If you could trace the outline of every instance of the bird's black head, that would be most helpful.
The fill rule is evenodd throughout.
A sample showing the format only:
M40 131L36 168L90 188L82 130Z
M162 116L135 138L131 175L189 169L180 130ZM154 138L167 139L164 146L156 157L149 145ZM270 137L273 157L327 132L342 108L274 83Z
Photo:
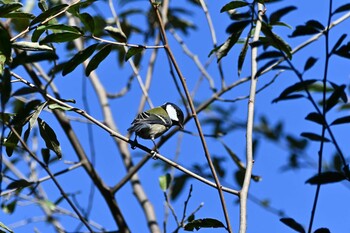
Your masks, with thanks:
M181 109L176 105L172 103L168 102L164 104L163 107L167 112L169 116L172 121L173 125L177 125L182 128L183 128L184 119L184 115Z

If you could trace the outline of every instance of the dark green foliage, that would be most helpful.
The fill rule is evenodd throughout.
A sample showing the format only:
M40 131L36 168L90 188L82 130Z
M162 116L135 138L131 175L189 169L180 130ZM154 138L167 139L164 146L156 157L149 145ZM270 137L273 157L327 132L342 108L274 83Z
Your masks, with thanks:
M143 52L145 48L141 46L139 47L133 47L129 48L125 56L125 61L126 61L132 57Z
M62 4L53 7L47 10L40 14L31 21L30 26L32 26L42 22L62 11L69 6L67 5L69 4Z
M322 136L315 133L306 132L302 132L304 133L301 133L301 136L306 138L312 141L318 141L329 142L331 141L327 138L323 137Z
M304 72L308 70L314 66L318 59L313 57L309 57L304 66Z
M290 99L292 99L287 97L299 98L304 96L299 94L295 95L290 95L295 92L299 92L306 89L312 84L313 84L319 80L314 79L310 79L312 80L309 80L298 82L288 87L281 93L279 97L273 100L274 104L275 103L282 100Z
M280 221L291 228L297 232L301 233L305 233L305 230L302 225L294 220L295 219L289 218L281 218Z
M89 62L85 70L85 75L88 76L89 76L90 73L97 68L102 61L109 55L112 49L112 45L107 44L94 55Z
M326 171L328 172L323 172L312 177L308 179L305 183L308 183L312 185L326 184L331 183L339 182L345 180L345 177L343 173L332 171Z
M295 37L300 36L311 35L316 34L324 30L324 26L319 22L315 20L308 20L305 25L301 25L296 27L296 28L290 37Z
M199 230L202 228L225 228L225 227L222 222L221 222L218 220L210 218L206 218L202 219L197 219L190 222L185 225L184 229L187 231L194 231L194 229Z
M44 121L38 117L39 131L42 138L45 142L47 148L55 152L58 158L61 159L62 155L60 144L57 138L56 134L52 128Z

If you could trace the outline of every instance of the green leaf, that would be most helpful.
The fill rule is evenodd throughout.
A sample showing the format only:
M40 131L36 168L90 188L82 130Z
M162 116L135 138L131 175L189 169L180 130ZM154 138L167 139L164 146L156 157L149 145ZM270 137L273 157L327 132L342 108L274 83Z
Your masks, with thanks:
M4 213L11 214L13 213L16 207L17 201L16 199L14 200L8 204L2 204L1 206Z
M5 223L0 222L0 228L1 228L11 233L13 233L13 230L12 230L4 224Z
M0 75L0 81L1 79L0 87L1 105L1 109L5 109L5 106L9 100L10 99L12 87L11 82L11 75L9 70L7 69L5 69L3 75Z
M184 185L185 185L189 178L189 176L185 174L184 175L180 175L174 178L173 183L173 188L171 194L171 199L174 200L176 199L183 189Z
M62 74L64 76L73 71L78 65L82 63L90 57L94 52L99 44L100 43L96 43L80 51L69 60L66 64L63 69Z
M345 177L343 173L332 171L326 171L328 172L323 172L312 177L308 179L305 183L308 183L312 185L325 184L339 182L345 180Z
M92 33L94 33L95 28L95 24L94 19L90 14L86 13L82 13L78 15L78 16L83 24L84 24L85 28Z
M227 27L226 32L230 34L233 34L237 32L242 31L249 25L251 24L251 21L249 20L243 20L236 22L232 23Z
M249 5L250 4L244 1L231 1L231 2L226 4L225 6L221 8L220 13L221 13L231 10L242 7Z
M315 231L313 232L316 233L331 233L329 229L327 228L320 228Z
M345 58L350 59L350 43L349 41L346 45L342 45L339 49L335 50L334 53L335 54L341 57Z
M61 24L49 24L47 25L42 25L36 28L37 29L33 32L32 39L31 37L32 42L36 42L38 41L40 37L45 31L50 30L54 33L58 33L69 32L74 34L83 35L82 31L78 27Z
M300 233L305 233L305 230L302 225L294 220L295 219L289 218L281 218L280 221L294 230Z
M302 135L301 136L309 139L313 141L318 141L329 142L331 141L327 138L326 138L314 133L304 132L300 134Z
M66 10L64 10L65 8L68 9L69 4L63 4L55 6L40 14L35 18L31 21L30 26L32 26L36 24L40 23L53 16L60 12L64 12Z
M315 112L311 112L313 113L309 113L306 117L305 119L316 123L321 125L325 125L325 122L323 117L322 114L317 113Z
M50 150L46 148L42 148L41 151L41 155L42 153L43 160L46 165L48 165L50 160Z
M30 182L24 179L19 179L21 180L16 180L12 182L8 185L6 189L13 189L24 188L29 186L33 183L31 182Z
M199 229L204 228L225 228L224 224L220 221L216 219L208 218L204 218L202 219L197 219L192 221L188 223L184 226L184 230L189 231L193 231L195 228L198 232Z
M36 52L38 53L33 53L29 54L25 53L21 53L14 58L11 65L11 68L14 68L20 65L22 65L26 63L30 63L44 61L50 61L57 60L58 58L58 56L53 52Z
M292 95L289 94L292 94L294 92L299 92L305 90L305 88L309 88L307 87L309 86L318 81L319 80L313 79L308 80L299 82L298 82L286 88L280 95L280 96L272 101L274 103L279 101L282 100L289 99L287 98ZM298 95L300 94L293 96L297 98L303 97L303 95Z
M339 38L334 46L331 51L331 54L333 54L339 47L345 39L347 36L347 34L344 34L340 37Z
M326 109L325 107L326 112L330 110L338 103L340 98L345 95L346 96L345 90L346 86L344 85L340 85L342 86L336 86L334 90L330 97L326 100Z
M21 49L19 50L32 51L53 51L53 48L50 47L46 45L40 45L39 43L35 42L28 42L22 41L20 42L15 42L12 44L14 48Z
M341 117L335 120L330 124L332 125L337 125L341 124L350 123L350 116L344 116L346 117Z
M14 131L10 131L8 135L4 144L4 145L6 148L6 152L7 156L11 157L13 153L14 149L15 147L16 149L19 139L13 132ZM19 135L21 135L22 131L22 125L16 125L18 126L14 126L14 128Z
M71 111L75 108L70 107L66 107L56 103L52 103L54 104L49 104L48 107L50 110L58 109L60 110L67 111Z
M250 39L246 38L243 46L239 55L238 64L238 74L239 78L240 76L244 62L246 55L248 50L249 40Z
M298 8L294 6L288 6L271 13L271 14L269 18L269 22L270 24L274 24L280 22L281 18L292 11L296 10Z
M232 33L230 37L221 45L213 49L208 56L209 56L214 53L216 54L217 58L217 62L219 62L222 58L226 56L231 49L237 42L240 37L242 32L243 32L244 28L243 27L234 33ZM244 24L241 24L241 26L244 26Z
M24 141L27 141L30 132L34 126L40 114L45 107L47 103L48 102L44 102L38 106L31 116L29 120L29 123L28 128L25 132L24 137Z
M309 57L304 66L304 72L308 70L314 66L314 65L317 61L318 59L313 57Z
M125 61L126 61L131 58L131 57L141 53L143 52L145 48L141 46L139 47L133 47L129 48L125 56Z
M23 12L13 12L6 14L1 17L5 18L20 19L25 19L30 20L28 19L33 19L36 17L32 14Z
M106 45L98 52L93 56L89 62L89 63L86 68L85 73L86 76L89 76L92 71L96 69L99 65L110 53L112 49L112 45L108 44L109 45Z
M108 26L104 28L105 32L106 30L108 34L117 41L120 42L124 42L124 44L127 40L127 38L123 31L118 28L110 26Z
M264 34L267 38L268 40L270 45L284 52L288 58L288 59L292 59L292 54L291 52L292 50L289 44L276 34L272 32L268 25L267 25L264 23L262 23L262 27L261 29Z
M170 183L172 179L171 175L168 172L167 174L159 177L159 183L160 187L163 192L167 192L165 191L169 188L170 184Z
M0 25L0 42L1 40L0 47L0 74L3 74L5 63L11 60L11 50L12 50L11 46L10 37L7 31Z
M283 54L279 51L268 51L261 53L257 58L256 60L259 61L266 59L277 58L281 58Z
M12 92L12 96L20 96L24 95L31 94L38 92L39 91L35 89L30 87L23 87L19 89L17 89L13 94Z
M339 13L346 11L349 11L350 9L350 3L346 3L348 4L345 4L339 7L332 13L333 15Z
M324 26L322 24L315 20L308 20L305 25L301 25L296 27L296 29L295 29L290 37L295 37L300 36L311 35L316 34L324 30Z
M1 5L0 8L0 17L5 17L3 16L11 12L15 11L20 8L24 6L22 4L18 2L13 2L15 3L5 4Z
M83 36L82 34L76 33L67 32L64 32L60 33L54 33L47 36L41 40L40 40L39 44L53 43L57 43L68 42L72 41Z
M55 152L58 158L60 159L62 158L62 154L59 141L58 141L55 133L53 129L44 121L40 118L38 118L39 127L39 131L42 138L45 142L47 148Z

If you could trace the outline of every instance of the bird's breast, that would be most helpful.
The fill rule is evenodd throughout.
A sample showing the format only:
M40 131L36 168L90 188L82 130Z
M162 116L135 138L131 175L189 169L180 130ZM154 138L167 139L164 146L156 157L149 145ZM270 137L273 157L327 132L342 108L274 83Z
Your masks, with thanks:
M150 124L149 127L144 128L137 132L137 135L142 138L147 139L149 139L153 138L153 139L157 138L166 132L166 131L170 128L160 124Z

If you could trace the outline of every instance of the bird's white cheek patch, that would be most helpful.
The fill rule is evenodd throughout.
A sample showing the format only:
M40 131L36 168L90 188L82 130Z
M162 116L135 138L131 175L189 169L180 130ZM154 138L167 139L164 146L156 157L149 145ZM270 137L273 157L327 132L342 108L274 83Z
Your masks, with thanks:
M172 120L179 121L178 116L177 118L177 113L174 107L170 105L167 105L166 108L166 110L169 116Z

